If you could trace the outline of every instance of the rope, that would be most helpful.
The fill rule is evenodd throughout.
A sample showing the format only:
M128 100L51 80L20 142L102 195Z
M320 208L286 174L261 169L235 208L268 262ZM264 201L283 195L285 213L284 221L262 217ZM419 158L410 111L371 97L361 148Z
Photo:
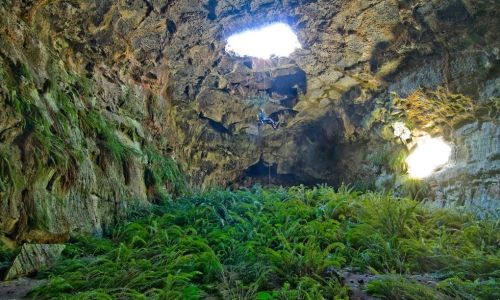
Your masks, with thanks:
M261 128L262 124L259 122L257 126L258 128L258 139L260 156L262 159L263 153L262 139L261 132ZM271 164L268 164L268 185L271 185Z
M268 171L269 169L268 174L268 184L270 187L271 183L271 164L268 165Z
M260 157L261 159L264 154L264 150L262 144L262 138L261 129L260 127L266 124L263 124L259 121L257 124L257 132L259 147ZM269 163L267 166L267 184L270 185L271 185L271 180L272 178L271 173L271 169L272 165ZM271 152L270 154L272 155L273 153Z

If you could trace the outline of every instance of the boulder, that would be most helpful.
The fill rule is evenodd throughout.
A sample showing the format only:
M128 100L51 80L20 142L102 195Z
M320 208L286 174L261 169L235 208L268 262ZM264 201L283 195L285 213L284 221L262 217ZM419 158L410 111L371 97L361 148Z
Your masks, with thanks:
M26 276L34 274L39 271L46 269L53 265L60 257L61 254L65 247L63 244L24 244L19 254L15 259L4 280L11 280L22 276Z

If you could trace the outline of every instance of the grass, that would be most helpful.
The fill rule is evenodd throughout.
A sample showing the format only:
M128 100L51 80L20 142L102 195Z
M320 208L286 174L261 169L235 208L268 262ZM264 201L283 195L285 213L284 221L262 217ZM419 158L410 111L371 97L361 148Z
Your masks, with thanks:
M166 202L136 216L126 223L116 228L111 236L104 238L81 237L68 246L64 253L64 259L48 273L40 275L49 278L49 282L31 293L35 299L348 299L349 288L344 285L341 274L345 268L380 276L366 288L368 292L389 299L431 299L436 295L449 299L472 299L499 293L500 260L499 256L500 226L497 220L479 220L471 215L447 209L431 209L418 202L375 193L360 194L344 187L337 191L327 187L306 188L302 187L266 189L256 187L252 189L233 191L216 189L200 194L194 194ZM436 279L436 285L422 286L410 278L414 274L428 274Z

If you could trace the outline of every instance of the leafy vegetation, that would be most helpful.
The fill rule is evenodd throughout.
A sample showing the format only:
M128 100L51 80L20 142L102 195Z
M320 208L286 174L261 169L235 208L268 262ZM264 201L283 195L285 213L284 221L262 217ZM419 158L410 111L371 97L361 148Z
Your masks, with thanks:
M46 82L42 92L35 85L36 80L29 66L25 64L11 64L11 73L16 74L17 78L6 78L8 90L8 102L17 114L23 116L22 120L24 131L33 135L30 143L38 154L36 158L39 169L47 166L57 168L63 173L75 170L88 148L84 137L96 138L98 145L111 159L121 161L138 152L122 142L118 136L116 127L91 103L95 93L89 80L73 74L67 74L54 62L50 71L53 75L51 79Z
M22 182L23 178L19 172L19 166L17 166L15 161L13 158L13 150L5 145L0 144L0 197L4 193L11 192L11 188L15 186L19 186Z
M173 159L159 153L154 149L149 147L144 150L148 160L148 167L146 171L146 185L154 188L153 197L160 200L163 199L168 198L167 194L172 193L175 195L180 195L187 192L187 183L186 179L181 171L179 166Z
M480 280L470 281L457 278L452 278L446 279L438 283L431 281L425 282L408 279L399 275L390 275L381 277L367 284L367 292L382 299L419 299L424 300L431 299L454 300L460 299L467 300L471 299L492 300L499 299L500 295L500 289L498 286L498 279Z
M440 299L447 299L451 300L451 298L428 285L422 284L405 278L399 275L392 275L388 276L384 276L381 278L368 283L367 288L368 292L374 296L384 299L413 299L417 300Z
M49 282L31 293L37 299L348 299L349 288L344 284L342 274L345 269L374 274L379 277L367 286L368 292L387 299L461 299L487 298L499 294L500 258L499 254L500 225L498 220L479 220L468 214L448 209L429 208L418 202L375 193L360 194L344 187L336 191L327 187L306 188L302 187L266 189L256 187L252 189L233 191L217 189L168 201L140 214L118 228L107 238L82 237L66 248L64 260L47 274ZM423 285L411 279L413 274L425 274L435 279L436 285Z
M3 55L0 59L0 97L5 104L3 115L14 127L8 130L16 130L17 141L4 141L0 145L0 203L6 204L14 202L6 200L20 198L22 190L34 188L26 185L51 174L46 189L63 202L69 187L73 186L78 178L86 169L80 169L83 161L92 161L107 174L122 172L125 185L129 184L131 167L130 159L136 155L138 164L149 163L153 179L149 186L151 190L159 191L152 194L150 200L168 198L170 193L177 195L183 193L186 184L175 161L152 152L146 155L141 148L146 137L142 132L141 124L131 118L119 116L107 110L95 101L103 94L92 80L67 71L63 63L53 55L45 67L47 77L28 62L15 61ZM124 87L123 94L125 103L131 96L131 90ZM45 218L36 220L41 224L45 224ZM129 189L116 188L121 191Z
M34 150L42 155L37 155L37 162L41 165L50 165L68 167L68 162L73 156L71 151L64 151L67 147L67 140L62 137L62 131L67 128L66 124L53 122L59 116L54 102L53 105L44 105L43 101L34 86L33 77L29 69L26 65L22 64L17 67L17 71L20 75L19 89L11 89L9 95L8 102L14 109L16 113L23 116L23 127L28 132L32 132ZM56 97L60 101L62 97ZM48 111L47 107L52 109Z
M438 290L448 295L453 299L476 299L491 300L500 299L500 290L498 286L498 279L491 279L482 281L478 280L470 281L472 280L462 280L458 278L450 278L445 280L444 280L437 285Z
M376 149L368 156L368 160L371 165L376 168L382 173L389 177L390 180L384 184L380 183L377 187L375 183L371 185L363 186L358 183L355 187L362 191L371 190L392 191L397 195L420 201L425 200L429 192L429 187L427 183L420 179L415 179L410 177L406 174L408 167L406 161L409 152L406 147L400 144L392 143L389 142Z
M375 150L368 158L371 163L375 166L380 168L384 168L391 172L400 174L404 174L407 170L407 166L405 161L408 154L408 150L404 147L400 145L390 144L386 144L381 147Z
M116 129L106 121L100 113L93 111L86 114L82 122L82 128L86 128L86 132L95 132L97 135L98 141L103 150L105 150L112 158L116 160L121 161L125 160L131 156L131 155L138 154L136 150L124 144L118 137L116 133Z

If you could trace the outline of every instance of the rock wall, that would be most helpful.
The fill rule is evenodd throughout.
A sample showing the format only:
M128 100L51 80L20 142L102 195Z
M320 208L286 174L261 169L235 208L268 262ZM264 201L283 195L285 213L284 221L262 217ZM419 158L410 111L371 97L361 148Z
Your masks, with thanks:
M371 137L372 128L365 126L375 103L389 101L389 91L405 96L418 87L436 88L443 85L452 92L464 93L478 100L498 95L497 88L499 49L496 12L500 9L494 1L419 1L319 0L315 1L114 1L52 2L28 7L35 27L47 22L65 47L63 51L79 68L93 74L106 67L110 84L123 81L146 87L152 91L153 99L147 100L149 113L161 110L164 114L152 118L152 124L168 142L174 155L178 157L195 185L234 184L244 178L267 176L270 170L275 182L290 183L349 182L360 176L357 166L363 163L345 161L353 148L365 146ZM285 21L295 29L304 48L288 58L277 58L270 61L233 57L224 52L225 40L232 33L273 21ZM281 118L284 125L277 132L265 127L258 131L255 115L260 107L276 119Z
M16 1L1 0L0 57L5 76L0 94L0 102L5 109L0 112L0 150L7 155L2 168L12 167L11 178L22 178L5 186L1 193L0 229L3 234L17 240L44 242L64 240L71 233L82 231L102 233L119 218L128 199L138 199L143 203L154 200L147 160L142 155L113 158L113 140L140 154L149 147L178 161L194 186L251 184L259 181L283 184L350 183L380 175L380 171L370 167L369 158L382 144L379 129L370 122L376 106L390 101L392 92L404 97L420 87L433 89L443 87L450 92L466 94L479 102L500 96L499 79L500 40L498 35L500 4L492 0L320 0L250 1L236 0L196 1L192 0L72 1L58 0ZM71 125L72 137L86 146L74 172L62 172L45 161L41 168L31 157L36 157L37 146L30 139L33 128L24 126L26 116L15 111L11 90L25 93L39 111L51 112L51 82L56 82L65 95L74 90L71 103L80 107L79 113L93 111L113 127L111 136L99 126L90 128L81 123ZM288 58L274 58L268 61L230 56L224 50L226 38L232 33L274 21L285 21L296 31L303 48ZM261 108L282 124L278 130L257 126L256 113ZM481 171L477 178L481 182L499 178L497 169L494 174ZM87 80L93 92L87 95L81 83ZM468 140L457 138L456 145Z
M498 122L488 122L484 123L476 122L461 127L453 132L451 140L454 145L454 149L450 164L428 179L432 189L431 197L437 204L445 206L464 206L469 207L484 215L493 214L497 219L500 214L500 128Z
M45 21L63 22L61 18L38 19L38 9L50 4L54 5L64 17L66 11L70 14L72 6L67 2L26 1L4 4L0 8L0 55L0 176L0 238L20 242L56 243L65 241L72 235L82 233L102 234L110 230L124 215L129 205L147 205L150 201L158 201L159 192L175 192L172 182L161 176L157 176L155 168L168 167L168 149L162 141L153 137L159 133L154 130L152 118L162 112L147 113L155 105L146 102L150 94L144 86L130 84L102 64L90 73L86 72L79 54L73 52L64 38L60 38L54 26ZM153 161L154 153L162 153L166 158Z

